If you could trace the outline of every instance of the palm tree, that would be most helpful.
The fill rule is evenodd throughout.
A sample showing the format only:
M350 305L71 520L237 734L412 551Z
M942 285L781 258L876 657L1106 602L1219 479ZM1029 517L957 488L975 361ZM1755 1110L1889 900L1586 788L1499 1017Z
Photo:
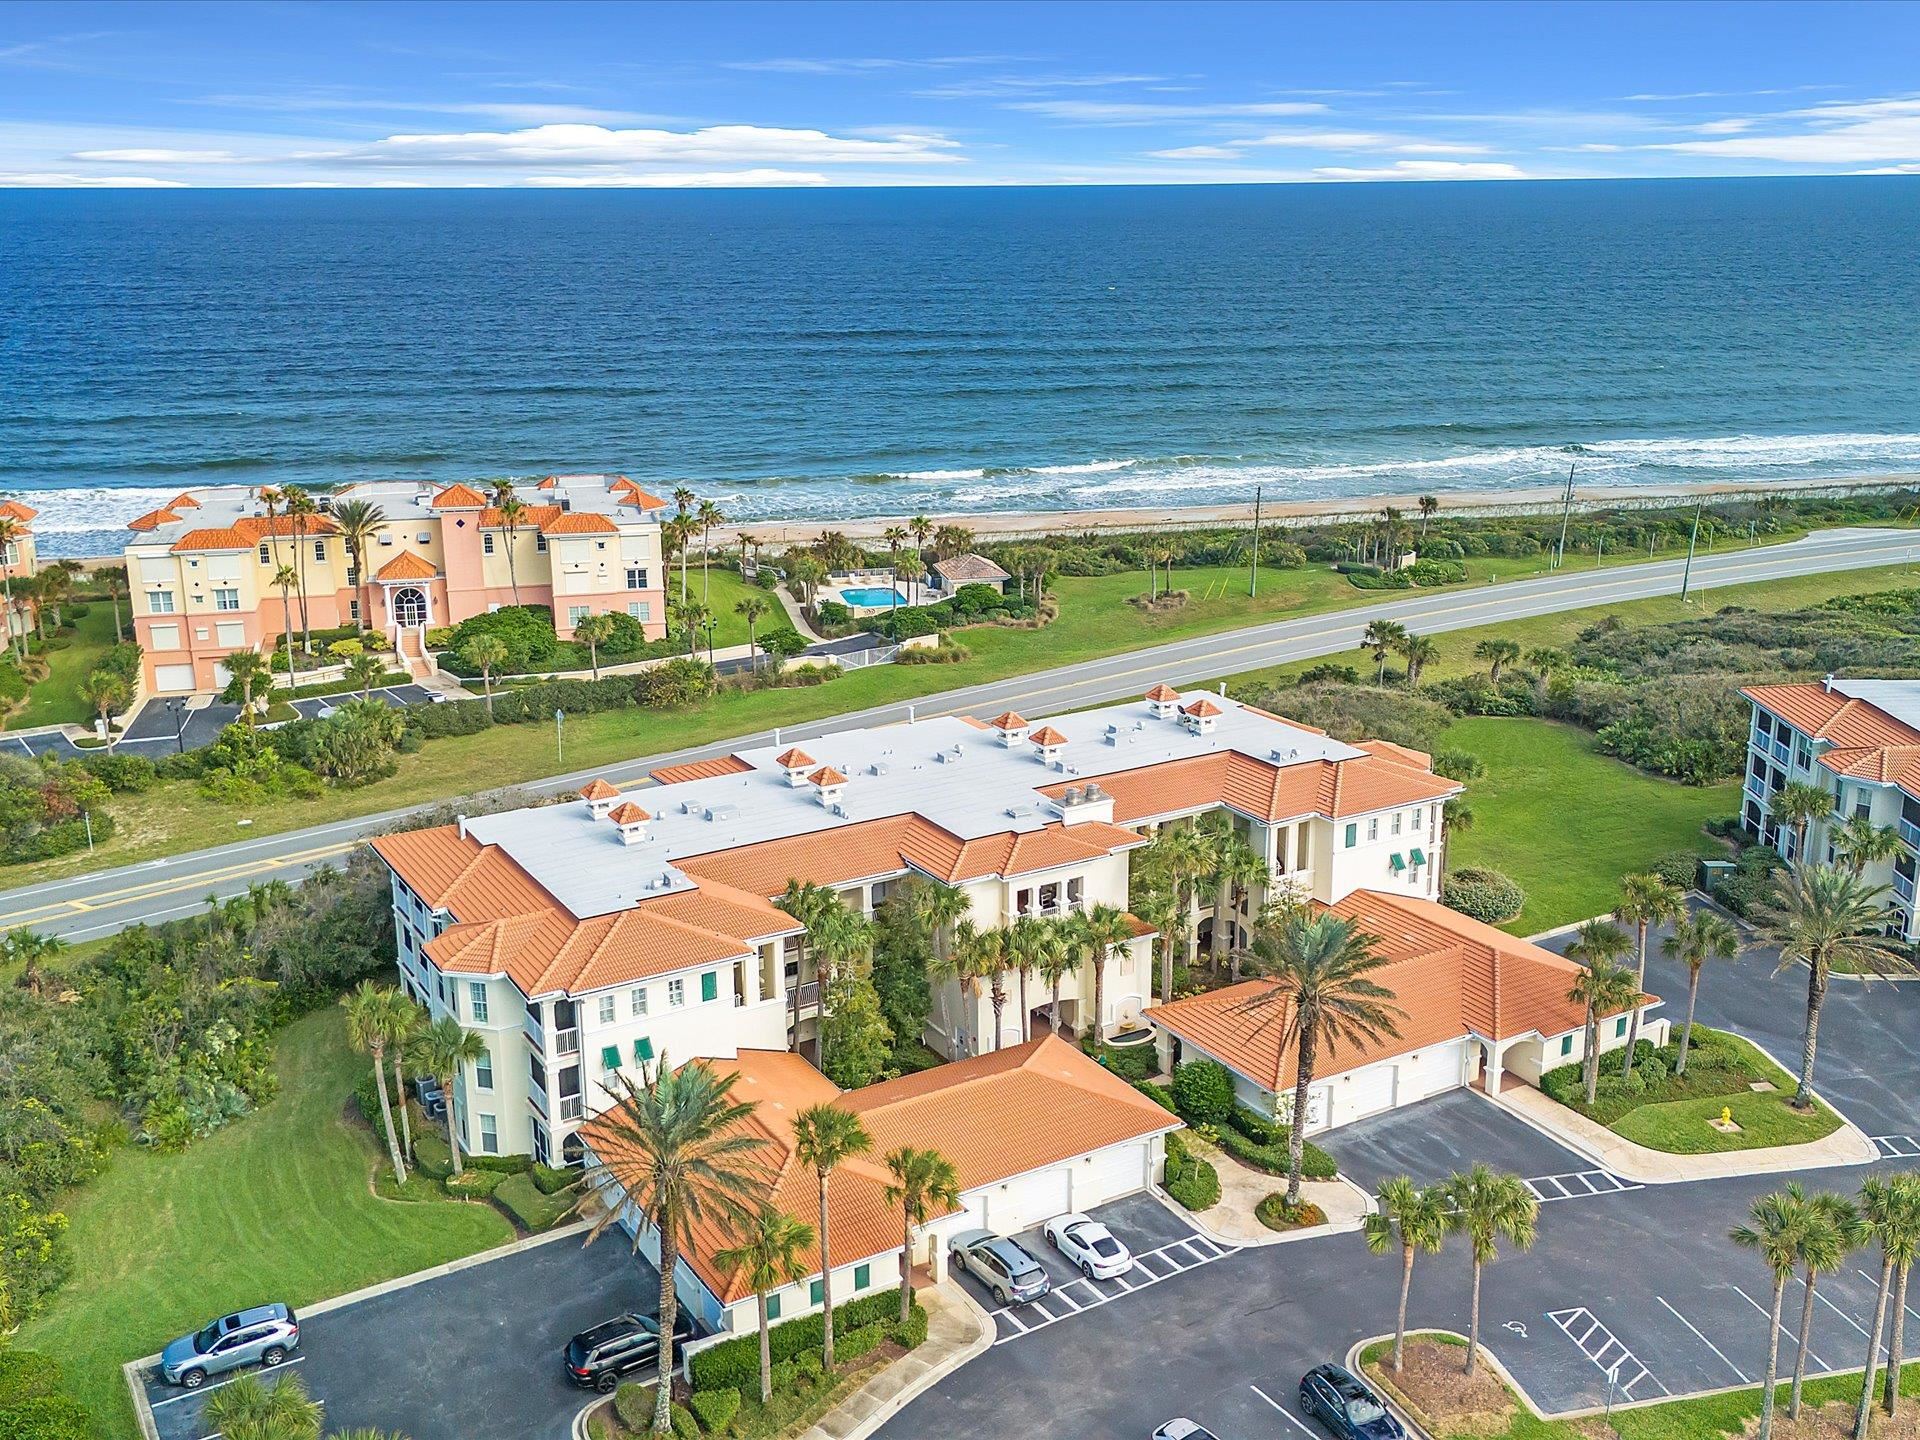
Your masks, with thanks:
M309 654L312 650L310 617L305 576L306 550L304 541L311 518L317 514L318 507L310 494L300 487L286 487L284 492L286 512L291 522L295 541L295 564L298 583L299 605L304 648Z
M925 514L915 514L908 522L906 527L918 547L925 548L935 529L934 523Z
M1803 1287L1803 1299L1788 1410L1789 1419L1799 1418L1806 1363L1808 1357L1816 1287L1819 1274L1836 1272L1866 1239L1865 1227L1855 1203L1839 1194L1822 1193L1807 1201L1807 1227L1800 1247ZM1791 1182L1788 1190L1798 1190L1798 1182Z
M1178 903L1177 919L1182 955L1190 961L1194 954L1197 933L1196 896L1198 885L1211 873L1214 862L1210 837L1194 825L1166 826L1156 833L1142 860L1152 874L1157 874L1173 893Z
M996 1051L1002 1046L1003 1014L1006 998L1004 979L1011 948L1011 934L1002 928L974 929L957 940L956 951L963 952L961 962L977 984L986 981L993 1020L992 1049Z
M1600 1059L1599 1022L1602 1016L1636 1003L1639 993L1630 971L1616 961L1628 948L1627 938L1612 922L1597 920L1582 924L1580 936L1568 948L1568 956L1584 961L1584 967L1576 976L1566 998L1584 1008L1585 1051L1583 1065L1587 1104L1592 1107L1596 1098Z
M1860 1205L1866 1243L1879 1243L1881 1254L1875 1312L1854 1426L1854 1440L1865 1440L1869 1426L1876 1364L1891 1295L1897 1282L1903 1298L1906 1278L1920 1248L1920 1177L1905 1173L1886 1176L1870 1176L1861 1186ZM1890 1360L1899 1355L1904 1328L1898 1319L1893 1343L1887 1347ZM1890 1363L1888 1374L1898 1376L1900 1370ZM1896 1317L1904 1316L1904 1297L1896 1313Z
M1478 643L1473 652L1476 658L1487 661L1489 665L1489 679L1497 684L1504 666L1519 659L1521 654L1521 648L1516 642L1505 639L1488 639Z
M1384 668L1388 658L1402 647L1408 638L1408 633L1403 625L1393 621L1376 619L1368 623L1358 648L1371 651L1376 661L1377 667L1376 684L1384 684Z
M1911 967L1877 933L1886 919L1880 901L1887 887L1867 885L1859 876L1833 866L1790 865L1776 901L1763 912L1759 930L1763 939L1778 948L1781 970L1799 962L1808 968L1807 1006L1800 1079L1792 1104L1804 1110L1813 1104L1812 1086L1820 1015L1834 966L1864 974Z
M770 1320L767 1297L770 1291L798 1282L807 1276L805 1253L816 1237L813 1228L769 1205L763 1205L749 1216L739 1245L715 1253L715 1264L728 1271L743 1270L757 1298L760 1366L760 1395L763 1404L771 1398L771 1375Z
M614 623L612 615L598 612L584 617L574 625L574 640L588 644L592 674L595 681L600 678L597 655L598 646L611 637Z
M674 489L672 497L676 505L678 515L683 516L687 515L695 503L697 498L696 494L688 487L682 485Z
M1077 913L1063 919L1047 924L1044 933L1036 939L1031 959L1033 968L1050 990L1050 1006L1048 1020L1048 1033L1057 1035L1059 1031L1061 985L1067 976L1077 973L1094 949L1085 915Z
M283 508L286 496L281 489L269 486L262 486L257 493L264 512L271 556L276 568L280 565L278 542L279 535L274 523L277 513Z
M446 1100L448 1137L453 1173L456 1177L464 1173L456 1121L457 1084L463 1067L487 1058L488 1050L482 1037L463 1028L455 1017L448 1015L435 1019L423 1029L417 1039L415 1062L435 1078Z
M1808 859L1806 849L1811 823L1832 812L1834 800L1822 787L1796 781L1785 784L1768 802L1768 813L1776 823L1789 829L1794 837L1791 858L1805 863Z
M461 654L468 664L481 670L489 720L493 717L492 675L495 668L505 662L509 654L505 642L495 635L480 633L468 638Z
M757 623L771 610L771 602L763 595L751 592L735 603L735 613L742 617L748 629L750 671L757 673L759 668L757 653Z
M706 606L698 602L683 604L681 608L682 623L687 631L690 658L696 654L698 638L701 630L711 618L711 613ZM711 638L709 634L709 658L711 662Z
M1232 942L1238 908L1234 902L1238 893L1266 883L1271 876L1263 855L1232 829L1221 828L1210 833L1209 855L1215 895L1210 947L1213 972L1218 976L1231 950L1237 972L1239 947Z
M354 1048L370 1055L376 1081L384 1132L396 1182L402 1184L406 1181L406 1169L395 1126L386 1080L385 1062L389 1037L389 1021L386 998L388 993L369 980L364 980L341 1000L346 1013L348 1037Z
M1441 503L1437 496L1427 494L1418 497L1417 506L1421 518L1420 529L1420 539L1423 545L1429 522L1440 511Z
M128 583L125 566L106 566L94 571L94 578L108 596L114 622L116 644L125 640L125 633L120 605L121 598L127 593Z
M703 603L710 600L710 577L709 566L711 546L710 536L713 528L726 523L726 518L717 503L709 499L701 499L694 515L702 541Z
M367 578L365 568L367 547L377 539L380 528L386 521L384 511L376 504L364 499L349 499L334 506L332 514L350 558L355 580L355 597L358 602L357 628L363 635L367 628Z
M131 701L131 691L127 681L118 673L105 669L97 669L86 676L79 686L80 697L100 716L109 754L113 751L115 737L111 722L112 714L125 708Z
M982 980L990 980L999 963L1000 942L997 932L980 930L971 920L961 919L952 926L951 937L944 954L936 954L931 969L936 976L955 979L960 993L960 1013L954 1039L967 1054L979 1054L976 1019L978 989Z
M784 894L776 901L777 905L803 928L800 944L800 968L792 993L792 1026L791 1043L797 1048L800 1017L800 994L805 981L806 964L816 937L831 911L842 908L838 898L831 890L813 883L790 878ZM822 993L819 974L815 972L816 994Z
M1237 1007L1255 1013L1274 1011L1283 1029L1279 1053L1296 1052L1296 1074L1289 1130L1289 1179L1286 1203L1291 1210L1299 1205L1308 1114L1308 1096L1321 1047L1333 1059L1342 1040L1357 1045L1397 1035L1397 1019L1405 1015L1393 1002L1393 992L1366 977L1387 962L1373 951L1374 941L1351 920L1325 912L1311 916L1302 909L1256 928L1250 949L1272 982Z
M65 566L64 562L45 567L37 577L39 599L42 605L52 610L54 629L64 628L63 606L72 591L72 573Z
M1468 1352L1465 1374L1474 1374L1479 1348L1481 1284L1484 1266L1496 1259L1502 1240L1523 1251L1530 1248L1536 1235L1539 1201L1518 1176L1495 1172L1483 1163L1475 1163L1468 1171L1451 1176L1445 1187L1450 1226L1468 1237L1472 1267L1472 1292Z
M587 1235L588 1244L617 1224L629 1203L645 1216L658 1240L659 1338L653 1434L670 1435L674 1328L677 1315L676 1273L681 1250L699 1227L743 1228L765 1192L769 1177L757 1154L767 1141L743 1126L757 1107L732 1095L738 1074L719 1075L702 1060L671 1070L661 1054L650 1083L639 1085L622 1069L607 1076L618 1102L597 1119L596 1163L588 1170L579 1205L601 1207ZM647 1227L635 1226L632 1244L637 1253ZM626 1203L606 1204L604 1192L625 1197Z
M1440 869L1438 878L1443 888L1450 856L1452 838L1457 834L1471 830L1474 826L1476 817L1471 805L1457 796L1442 803L1441 818L1441 832L1442 842L1439 861Z
M1136 895L1132 901L1132 910L1144 922L1157 931L1160 939L1159 994L1162 1003L1172 999L1172 987L1174 979L1174 947L1183 914L1177 896L1170 890L1153 888Z
M1839 861L1858 876L1868 865L1887 861L1898 857L1903 842L1895 828L1875 824L1865 815L1855 814L1834 828L1831 837Z
M1409 634L1400 647L1403 657L1407 663L1406 682L1409 689L1417 688L1425 667L1439 658L1439 646L1431 637Z
M909 552L898 559L894 566L894 572L897 580L904 580L907 584L907 594L911 597L919 596L919 588L927 572L925 563L917 553Z
M346 666L346 677L359 688L362 699L369 699L371 691L385 676L386 667L379 657L363 651L349 660Z
M1107 961L1134 939L1134 930L1130 918L1125 911L1111 904L1096 904L1085 915L1085 934L1092 951L1093 975L1093 1013L1091 1031L1096 1041L1103 1040L1104 1000L1104 972Z
M263 679L270 680L270 669L267 661L255 651L242 650L229 653L222 661L232 681L239 685L242 723L250 725L254 722L253 692Z
M516 544L518 530L526 521L529 508L512 493L510 482L500 482L496 502L499 524L506 536L506 555L509 571L510 587L516 607L522 603L518 588Z
M955 1167L937 1151L903 1146L889 1153L884 1160L894 1180L885 1191L886 1203L901 1206L903 1221L900 1269L900 1319L903 1324L909 1319L911 1307L912 1242L915 1228L924 1225L937 1207L943 1212L959 1207L960 1185Z
M1439 1253L1449 1226L1447 1195L1442 1187L1418 1188L1408 1176L1402 1175L1383 1181L1377 1192L1375 1206L1365 1220L1365 1239L1371 1253L1385 1255L1395 1244L1400 1248L1402 1269L1392 1365L1397 1375L1402 1367L1409 1298L1416 1252Z
M1896 1266L1888 1363L1881 1401L1882 1410L1890 1417L1895 1414L1904 1359L1904 1324L1907 1312L1906 1300L1908 1280L1913 1258L1910 1253L1899 1258ZM1896 1183L1904 1187L1902 1198L1906 1205L1920 1209L1920 1178L1909 1173L1896 1177Z
M412 1142L405 1076L406 1057L425 1022L425 1012L397 987L387 987L379 1015L391 1061L395 1097L400 1121L401 1154L412 1155Z
M1807 1222L1807 1208L1798 1184L1789 1184L1786 1190L1762 1196L1752 1203L1749 1223L1734 1228L1729 1236L1737 1245L1758 1251L1773 1278L1768 1342L1758 1440L1770 1440L1775 1403L1779 1342L1785 1288L1800 1258L1802 1238Z
M688 574L688 553L693 535L699 530L698 520L683 512L667 519L663 529L663 542L671 553L677 551L680 559L681 579L681 602L684 607L689 599Z
M795 1115L792 1130L795 1159L814 1170L818 1184L819 1217L817 1238L822 1290L823 1324L823 1364L829 1373L834 1367L834 1334L831 1265L829 1245L829 1190L831 1173L841 1162L871 1149L872 1140L858 1116L827 1102L809 1107Z
M217 1387L207 1401L202 1415L209 1432L231 1440L319 1440L322 1429L322 1404L310 1398L297 1374L284 1374L269 1387L259 1373L251 1373Z
M1738 933L1730 922L1716 912L1705 909L1680 919L1662 942L1663 953L1685 965L1689 975L1688 1001L1674 1074L1684 1075L1687 1067L1697 999L1703 969L1710 960L1730 961L1739 953L1740 941Z
M283 610L283 634L290 688L298 684L294 666L292 608L291 593L299 581L297 572L292 566L281 564L276 570L271 583L281 591Z
M1641 991L1645 990L1649 931L1652 926L1677 921L1686 913L1685 892L1655 874L1642 873L1623 876L1621 896L1614 913L1620 923L1635 926L1638 960L1635 982ZM1627 1068L1631 1068L1639 1035L1641 1011L1636 1004L1629 1022Z

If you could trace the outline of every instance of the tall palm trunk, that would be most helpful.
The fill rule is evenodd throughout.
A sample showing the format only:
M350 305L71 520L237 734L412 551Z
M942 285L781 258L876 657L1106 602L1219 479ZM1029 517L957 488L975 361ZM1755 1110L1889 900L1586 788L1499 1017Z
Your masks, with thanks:
M1290 1210L1300 1204L1304 1149L1304 1138L1308 1120L1308 1095L1313 1076L1317 1045L1318 1015L1300 1017L1297 1040L1299 1051L1292 1118L1289 1127L1289 1179L1286 1202Z
M1229 930L1233 883L1229 877L1221 877L1217 883L1210 949L1213 972L1216 978L1220 974L1228 948L1227 938Z
M805 965L805 949L804 942L797 953L797 968L791 996L792 1026L790 1037L790 1051L797 1052L799 1047L800 997L804 983Z
M1587 1017L1584 1036L1586 1047L1585 1064L1586 1102L1590 1108L1596 1101L1599 1061L1598 1014L1590 1004L1587 1009Z
M913 1226L912 1217L913 1205L903 1205L903 1236L900 1266L901 1279L900 1296L900 1322L904 1325L910 1319L912 1287L911 1279Z
M507 556L510 578L510 588L514 598L514 603L517 608L521 603L517 580L516 548L517 526L506 526L507 546Z
M1465 1373L1469 1378L1475 1373L1479 1344L1483 1264L1477 1257L1473 1260L1470 1314L1469 1342Z
M656 1435L671 1434L671 1398L674 1363L672 1352L674 1327L677 1316L677 1294L675 1274L678 1260L678 1207L669 1205L657 1219L660 1263L659 1346L656 1373L656 1393L652 1430Z
M1092 1028L1096 1041L1103 1040L1102 1023L1104 1012L1104 969L1110 952L1105 945L1096 947L1097 952L1094 956L1093 1015ZM1084 1034L1086 1027L1082 1024L1081 1029Z
M386 1082L384 1045L375 1044L371 1052L382 1116L384 1132L397 1183L404 1184L407 1178L406 1168L398 1141Z
M1691 968L1689 978L1688 999L1680 1048L1674 1071L1676 1076L1685 1075L1687 1066L1701 974L1700 968Z
M834 1366L834 1338L831 1268L829 1253L829 1176L824 1172L819 1179L818 1230L818 1245L821 1267L823 1319L823 1365L830 1374Z
M443 1076L438 1079L446 1107L446 1120L453 1175L457 1177L463 1173L461 1150L455 1123L455 1101L454 1076Z
M1881 1338L1884 1331L1890 1293L1893 1281L1894 1261L1890 1254L1883 1252L1876 1297L1876 1302L1861 1390L1855 1413L1853 1435L1855 1440L1866 1440L1870 1419L1876 1365Z
M290 694L297 685L297 677L294 669L293 646L293 631L291 597L289 590L282 587L284 643L287 657Z
M1810 963L1809 972L1806 1027L1804 1032L1801 1070L1798 1087L1791 1103L1798 1109L1809 1109L1813 1102L1812 1085L1817 1047L1818 1026L1827 986L1823 965Z
M299 606L304 647L309 654L312 650L311 631L306 578L305 574L304 517L296 524L296 569L298 581Z
M992 1049L996 1051L1001 1048L1003 1032L1003 1013L1007 995L1004 984L1003 972L996 972L990 986L989 995L993 1017L993 1038Z
M1164 933L1161 938L1162 959L1161 964L1161 1000L1163 1004L1171 1000L1171 988L1173 981L1173 936Z
M1636 994L1645 994L1649 926L1647 920L1637 921L1638 959L1636 978ZM1634 1057L1641 1026L1641 1006L1636 1002L1630 1014L1629 1027L1623 1073L1630 1072L1634 1065Z
M1809 1351L1817 1274L1809 1267L1803 1278L1803 1301L1797 1340L1796 1354L1787 1413L1789 1419L1797 1419L1800 1412L1806 1363Z
M1392 1367L1397 1375L1402 1368L1411 1282L1416 1252L1414 1245L1403 1243L1403 1264L1397 1314L1395 1341L1392 1353Z
M763 1405L769 1401L771 1393L770 1325L766 1292L762 1292L759 1297L758 1331L760 1367L760 1394Z
M1785 1275L1775 1274L1771 1304L1768 1352L1763 1383L1762 1407L1757 1440L1770 1440L1775 1406L1775 1389L1777 1385L1779 1338L1784 1300Z
M1904 1323L1909 1265L1903 1264L1898 1267L1896 1284L1891 1310L1892 1330L1887 1367L1883 1390L1882 1409L1891 1417L1895 1412L1903 1361Z
M1050 1033L1057 1036L1059 1029L1060 995L1061 989L1061 976L1057 971L1052 979L1049 1021L1049 1029Z
M395 1046L392 1063L395 1091L401 1124L403 1154L411 1155L410 1119L408 1110L404 1080L402 1047Z

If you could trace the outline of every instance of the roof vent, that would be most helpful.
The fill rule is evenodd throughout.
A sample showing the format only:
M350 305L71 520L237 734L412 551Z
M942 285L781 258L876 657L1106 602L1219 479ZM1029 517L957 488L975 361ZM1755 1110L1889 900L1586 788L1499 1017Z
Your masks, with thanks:
M886 776L891 768L884 762L875 761L868 768L868 774L875 776Z
M1833 673L1827 673L1823 679L1823 687L1825 691L1830 692L1833 690L1836 677Z
M1083 799L1089 802L1109 798L1107 792L1096 782L1091 782L1084 788Z
M705 811L705 817L708 822L715 822L731 821L738 818L739 812L738 807L732 804L717 804L708 806Z
M1061 804L1069 806L1075 805L1081 802L1081 792L1079 788L1074 786L1068 786L1061 796Z
M1270 758L1274 761L1284 763L1299 759L1299 751L1297 747L1284 748L1276 747L1270 750Z

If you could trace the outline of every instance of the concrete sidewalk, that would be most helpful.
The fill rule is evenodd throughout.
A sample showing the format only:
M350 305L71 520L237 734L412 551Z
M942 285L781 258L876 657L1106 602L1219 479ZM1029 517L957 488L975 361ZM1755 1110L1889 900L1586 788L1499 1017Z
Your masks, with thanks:
M1508 1087L1499 1097L1484 1097L1623 1180L1644 1184L1662 1184L1833 1167L1868 1165L1880 1159L1878 1148L1858 1127L1841 1115L1842 1127L1820 1140L1794 1145L1696 1155L1671 1154L1641 1146L1559 1104L1530 1085Z
M884 1368L807 1430L800 1440L862 1440L928 1388L990 1348L996 1328L985 1312L955 1283L949 1282L919 1290L915 1296L928 1314L928 1337L921 1346Z
M1233 1247L1268 1245L1306 1237L1359 1230L1370 1209L1369 1197L1358 1186L1342 1177L1329 1181L1302 1181L1302 1200L1319 1206L1328 1219L1325 1225L1289 1231L1273 1231L1256 1217L1257 1205L1269 1195L1286 1192L1287 1176L1274 1176L1247 1166L1189 1133L1185 1140L1214 1165L1220 1182L1221 1200L1206 1210L1183 1216L1210 1238Z

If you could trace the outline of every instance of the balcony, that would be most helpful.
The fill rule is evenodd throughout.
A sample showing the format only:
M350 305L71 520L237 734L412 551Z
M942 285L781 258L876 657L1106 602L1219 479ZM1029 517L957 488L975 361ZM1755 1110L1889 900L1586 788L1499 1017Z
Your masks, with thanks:
M559 1105L560 1109L559 1118L562 1122L577 1121L582 1120L584 1113L584 1102L582 1094L560 1096Z
M1910 909L1914 906L1915 895L1915 883L1913 879L1902 874L1896 870L1892 878L1892 890L1899 902Z
M529 1096L533 1107L543 1119L548 1117L548 1101L544 1089L536 1087L529 1090Z
M1920 826L1903 817L1898 823L1898 831L1901 838L1908 846L1920 852Z
M580 1029L576 1026L554 1032L552 1054L558 1057L577 1055L580 1051Z
M809 981L800 985L790 1001L798 1015L820 1012L820 987L817 981Z
M1776 739L1769 742L1768 748L1773 758L1781 764L1786 765L1790 763L1790 749L1785 742Z

